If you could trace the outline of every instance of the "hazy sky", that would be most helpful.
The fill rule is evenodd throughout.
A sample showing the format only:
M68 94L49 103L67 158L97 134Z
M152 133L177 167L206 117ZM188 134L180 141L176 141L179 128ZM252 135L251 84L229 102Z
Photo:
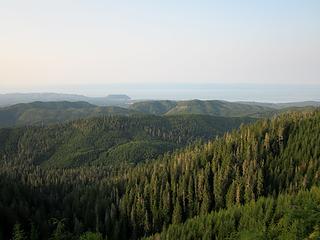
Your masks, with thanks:
M249 1L233 0L210 1L198 0L191 1L185 0L126 0L73 0L20 0L0 0L0 91L20 91L24 89L53 89L65 86L80 86L120 83L184 83L227 83L320 84L320 0L253 0Z

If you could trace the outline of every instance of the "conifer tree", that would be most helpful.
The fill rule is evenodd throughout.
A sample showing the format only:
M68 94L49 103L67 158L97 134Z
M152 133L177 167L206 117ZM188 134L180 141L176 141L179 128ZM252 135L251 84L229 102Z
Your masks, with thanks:
M172 218L172 223L174 224L178 224L182 222L182 209L179 201L177 198L176 203L173 211Z
M24 231L21 227L21 225L17 223L17 224L14 225L13 232L13 236L12 240L24 240L28 239L26 237L26 235Z

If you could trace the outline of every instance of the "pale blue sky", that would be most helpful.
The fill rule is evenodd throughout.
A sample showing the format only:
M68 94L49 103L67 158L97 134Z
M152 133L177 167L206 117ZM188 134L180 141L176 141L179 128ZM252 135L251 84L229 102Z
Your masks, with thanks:
M185 83L240 84L244 83L253 84L320 84L320 0L261 0L243 1L239 0L209 1L200 0L188 1L163 0L159 1L139 1L57 0L53 1L45 0L0 0L0 92L31 90L62 90L70 86L78 86L83 92L84 86L110 86L115 83L130 84L138 83L158 84Z

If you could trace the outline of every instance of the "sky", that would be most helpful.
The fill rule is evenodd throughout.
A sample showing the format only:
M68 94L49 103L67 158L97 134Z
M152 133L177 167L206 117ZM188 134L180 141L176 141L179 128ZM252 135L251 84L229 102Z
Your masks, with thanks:
M0 92L53 91L79 93L90 95L106 94L121 91L125 93L135 92L138 97L149 97L150 93L143 95L143 89L164 89L163 94L176 89L186 86L190 92L199 85L204 90L218 86L230 86L234 88L238 86L259 86L260 92L267 84L270 90L293 85L298 94L300 87L308 85L311 90L320 89L320 0L225 0L221 1L189 0L126 0L54 0L0 0ZM299 98L313 99L319 96L306 90ZM140 96L134 86L141 86Z

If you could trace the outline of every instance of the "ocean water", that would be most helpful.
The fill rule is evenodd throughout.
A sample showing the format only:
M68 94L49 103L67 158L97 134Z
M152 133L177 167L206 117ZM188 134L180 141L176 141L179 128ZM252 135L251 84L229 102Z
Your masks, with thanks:
M82 94L94 96L103 96L109 94L126 94L134 99L170 99L174 100L197 99L207 100L208 99L217 99L231 101L250 101L275 102L310 101L308 100L320 101L320 84L309 85L271 84L200 84L181 84L183 83L175 84L166 83L160 84L130 84L118 84L94 86L86 86L83 90L80 86L77 91Z
M100 84L74 85L56 86L22 89L2 91L2 93L15 92L52 92L63 93L82 94L88 96L105 96L109 94L126 94L133 99L166 99L177 100L200 99L202 100L215 99L231 101L249 101L272 102L316 101L320 101L320 84L222 84L200 83L171 83L165 82L163 83L142 83Z

